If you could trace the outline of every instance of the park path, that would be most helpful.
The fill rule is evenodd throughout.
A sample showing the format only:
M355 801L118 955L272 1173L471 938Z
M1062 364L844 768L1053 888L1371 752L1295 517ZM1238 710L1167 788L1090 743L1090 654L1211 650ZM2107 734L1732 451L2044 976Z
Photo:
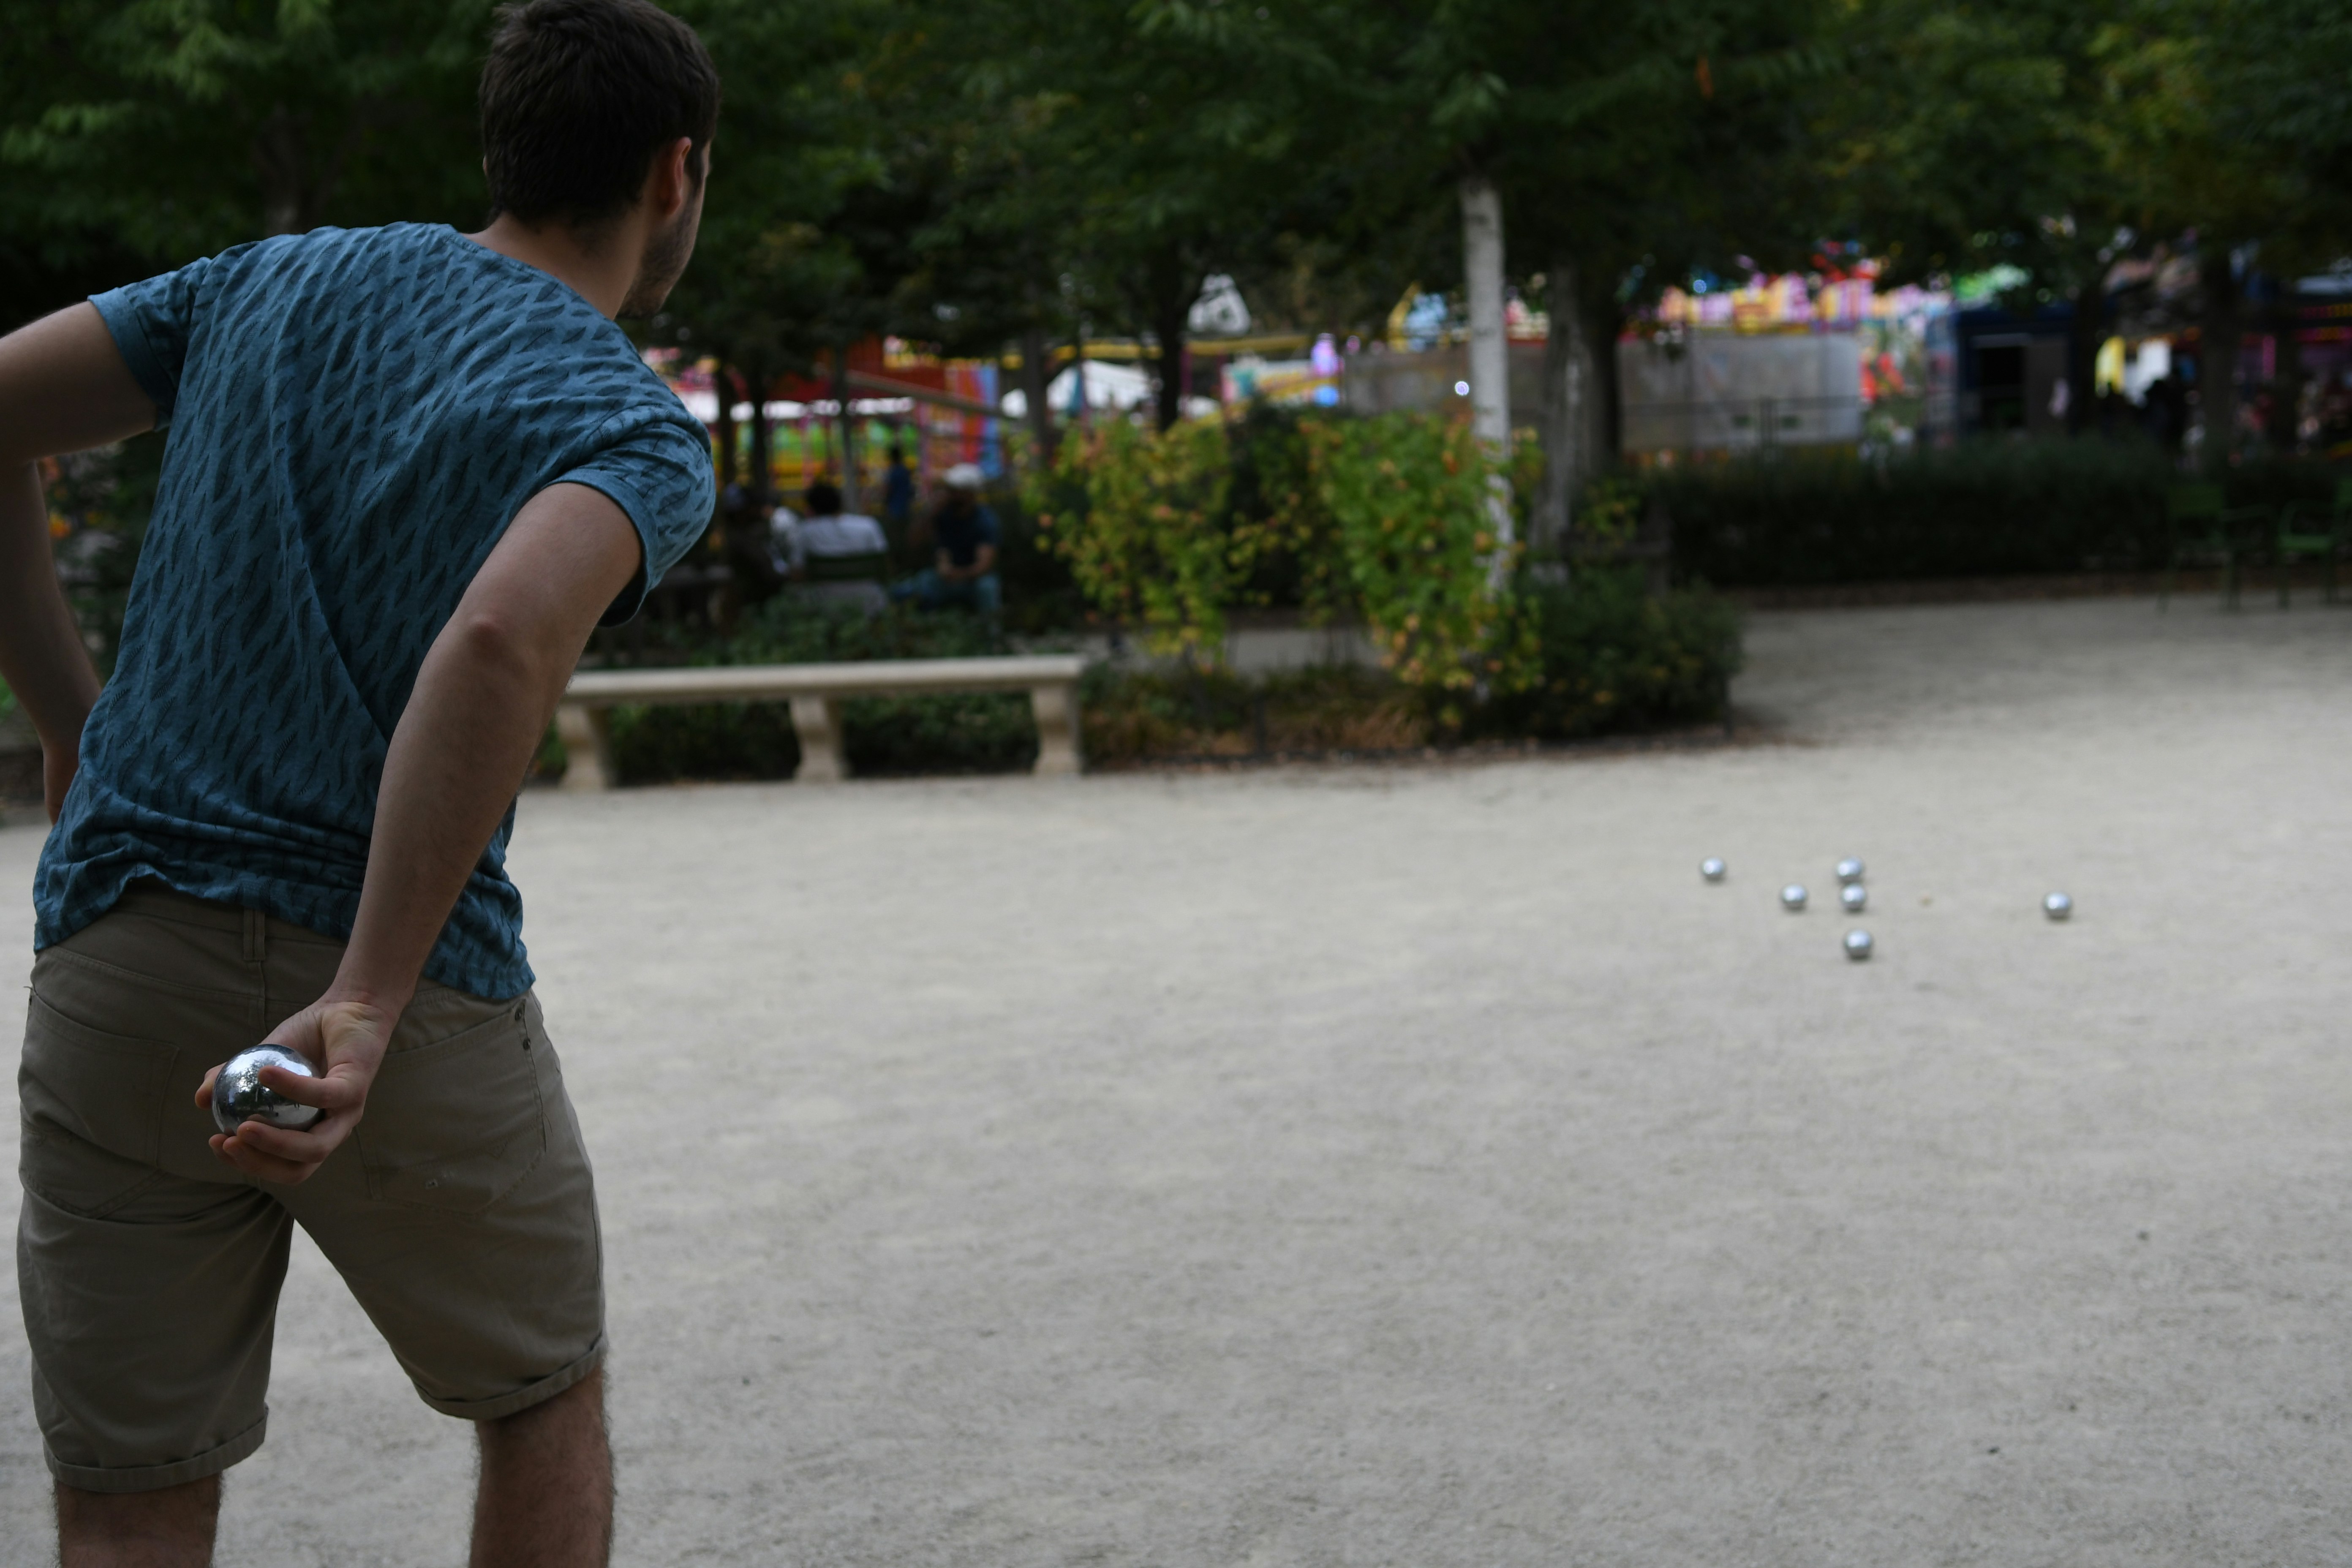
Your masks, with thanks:
M1490 1566L2339 1563L2352 1531L2352 613L2137 600L1759 616L1738 698L1769 738L1727 748L1362 768L653 790L525 801L514 856L535 963L604 1191L626 1564ZM282 1313L270 1444L232 1475L221 1561L260 1568L457 1562L472 1463L466 1432L421 1406L316 1251L299 1242ZM13 1302L0 1317L0 1562L41 1563L42 1476ZM1877 958L1844 962L1829 867L1845 853L1869 860ZM0 883L26 885L39 828L0 830ZM1814 885L1814 910L1786 917L1773 891L1792 877ZM2069 926L2039 917L2051 888L2077 899Z

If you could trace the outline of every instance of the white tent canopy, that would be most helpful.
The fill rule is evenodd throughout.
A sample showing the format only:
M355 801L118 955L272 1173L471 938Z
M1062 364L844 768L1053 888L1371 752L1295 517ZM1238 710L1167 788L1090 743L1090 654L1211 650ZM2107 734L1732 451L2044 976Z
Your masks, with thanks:
M1087 406L1090 411L1126 413L1151 407L1156 397L1157 378L1139 366L1112 362L1088 361L1085 364ZM1048 384L1048 405L1057 416L1066 418L1074 405L1078 372L1075 367L1065 369ZM1017 388L1006 393L1001 402L1002 411L1008 419L1025 419L1028 412L1025 392ZM1202 417L1218 413L1220 405L1214 398L1195 396L1185 398L1182 412L1186 417Z
M1086 382L1086 405L1092 410L1126 411L1150 405L1154 398L1155 378L1137 365L1090 360L1083 363ZM1048 385L1048 405L1059 415L1071 409L1080 367L1065 368ZM1006 416L1017 419L1027 416L1026 393L1017 388L1004 395L1001 405Z

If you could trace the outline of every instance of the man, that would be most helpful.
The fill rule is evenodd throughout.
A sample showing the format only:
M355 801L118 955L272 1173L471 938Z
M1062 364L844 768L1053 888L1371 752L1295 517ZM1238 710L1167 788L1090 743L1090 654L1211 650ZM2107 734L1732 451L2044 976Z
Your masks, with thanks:
M985 479L978 467L969 463L952 466L942 478L949 494L931 520L929 531L935 552L934 564L893 588L893 597L914 600L925 611L961 605L992 615L1001 607L1001 589L995 568L1001 532L994 511L978 500Z
M880 523L870 515L844 513L842 491L832 482L820 479L808 486L803 494L807 514L786 524L785 547L792 572L796 578L807 575L812 560L868 556L887 552L887 542Z
M298 1222L342 1274L429 1405L477 1423L482 1456L472 1561L504 1565L604 1563L613 1496L601 1404L602 1267L590 1171L535 999L503 857L518 786L590 630L626 615L709 521L713 485L704 433L640 361L612 318L656 310L692 252L719 100L719 80L693 32L645 0L538 0L501 14L479 99L493 222L478 235L415 225L272 238L95 299L0 339L0 668L42 735L53 829L37 878L37 956L20 1082L25 1123L19 1279L65 1564L208 1563L223 1471L260 1445L276 1297ZM50 571L36 459L170 424L170 444L113 676L101 693ZM309 1131L211 1127L208 1070L262 1037L302 1052L320 1076L264 1075L270 1088L325 1112Z
M778 510L789 574L803 601L855 605L875 614L887 607L887 599L881 583L887 576L888 542L880 523L870 515L844 513L841 489L822 479L809 485L803 494L808 515L784 521L782 508Z

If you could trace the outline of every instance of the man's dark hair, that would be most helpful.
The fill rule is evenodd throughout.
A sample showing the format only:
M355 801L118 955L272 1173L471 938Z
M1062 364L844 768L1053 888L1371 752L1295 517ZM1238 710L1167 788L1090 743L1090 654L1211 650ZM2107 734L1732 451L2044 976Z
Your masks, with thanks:
M486 171L493 208L533 226L551 221L590 230L618 216L636 202L656 153L679 137L689 137L688 178L699 182L703 151L714 133L720 100L719 79L699 38L685 22L645 0L530 0L501 8L478 92Z
M826 480L818 480L806 487L803 498L811 514L817 516L829 516L840 513L843 504L843 494L837 487Z

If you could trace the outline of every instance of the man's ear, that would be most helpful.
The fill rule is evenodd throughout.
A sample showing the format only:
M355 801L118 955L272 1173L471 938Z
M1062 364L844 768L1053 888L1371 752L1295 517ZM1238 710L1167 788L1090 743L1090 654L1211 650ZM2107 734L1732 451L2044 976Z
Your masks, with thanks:
M656 155L648 175L648 205L664 223L677 216L690 200L694 184L688 176L687 161L692 150L691 139L680 136Z

